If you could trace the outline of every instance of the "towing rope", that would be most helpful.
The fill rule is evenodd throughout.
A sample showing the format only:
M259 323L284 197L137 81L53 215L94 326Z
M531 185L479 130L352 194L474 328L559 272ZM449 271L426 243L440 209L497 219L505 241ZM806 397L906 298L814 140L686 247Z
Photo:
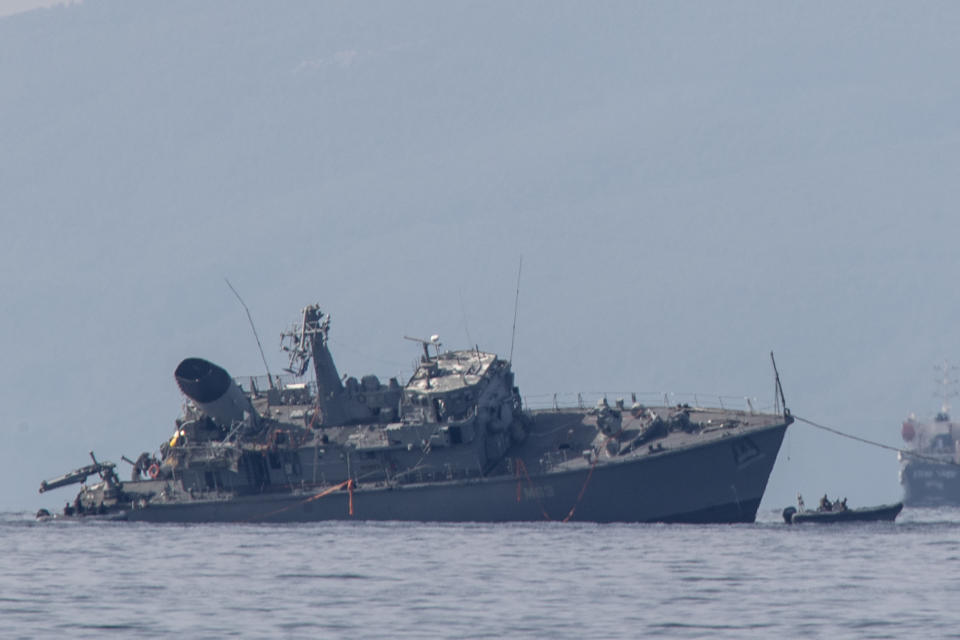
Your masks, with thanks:
M581 501L584 495L600 456L596 454L593 459L589 471L582 487L579 493L576 501L565 518L561 521L565 523L572 518L577 507Z
M842 437L902 454L913 458L941 464L956 465L957 463L951 460L946 460L929 456L904 449L895 447L850 434L834 428L794 415L794 419L808 425L834 434Z
M349 515L354 516L353 501L353 479L351 478L339 484L328 488L321 492L289 506L281 508L247 520L249 522L257 519L269 517L276 514L281 513L324 497L340 490L347 488L349 492Z

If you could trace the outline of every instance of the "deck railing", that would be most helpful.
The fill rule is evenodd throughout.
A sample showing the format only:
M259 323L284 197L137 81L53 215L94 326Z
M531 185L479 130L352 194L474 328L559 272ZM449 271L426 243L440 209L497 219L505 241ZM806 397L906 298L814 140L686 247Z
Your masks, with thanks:
M587 392L566 392L550 394L521 394L525 409L530 410L544 409L589 408L595 407L604 397L610 407L615 407L620 400L628 410L636 399L637 403L647 406L665 406L688 405L695 408L716 408L743 411L749 413L774 413L773 403L761 404L756 397L696 393L612 391L591 391Z
M251 392L253 387L261 394L266 393L270 388L270 381L266 375L261 375L257 376L240 376L234 378L234 382L246 393ZM294 385L305 384L312 396L315 396L317 387L315 381L306 379L289 374L272 375L273 386L281 391L289 385Z
M606 398L608 404L613 408L621 399L627 409L631 408L635 397L638 403L649 406L665 406L688 405L695 408L717 408L742 411L749 413L776 413L776 408L772 402L761 403L756 397L709 393L683 392L620 391L589 391L531 394L521 394L525 410L576 408L593 408L601 399ZM316 397L316 382L288 374L273 375L274 386L281 390L291 384L306 384L311 396ZM235 382L246 392L250 392L253 384L260 393L264 393L270 388L267 375L235 377Z

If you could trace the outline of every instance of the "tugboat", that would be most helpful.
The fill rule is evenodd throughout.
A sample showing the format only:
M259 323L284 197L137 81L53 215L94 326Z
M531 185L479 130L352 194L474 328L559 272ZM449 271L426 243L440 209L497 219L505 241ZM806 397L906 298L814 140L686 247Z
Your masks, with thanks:
M798 495L798 507L789 506L783 510L782 515L787 524L815 523L857 522L880 521L894 521L899 514L903 507L903 503L852 509L847 507L846 498L831 502L825 494L821 499L817 510L806 510L802 496Z
M936 367L941 374L941 408L930 421L919 420L913 413L902 423L901 432L906 448L898 453L900 468L899 478L903 489L903 500L906 505L931 507L948 506L960 506L960 425L951 419L949 398L956 393L952 390L956 382L949 377L954 368L946 362Z
M374 375L341 378L328 347L330 317L314 304L302 309L299 322L280 339L290 363L286 375L233 380L226 370L200 357L183 359L173 377L188 401L171 434L154 452L123 460L131 465L130 479L121 481L114 463L97 461L41 484L40 492L78 483L81 490L60 514L39 513L42 518L97 518L159 522L299 522L343 519L430 521L753 522L787 426L793 422L780 386L774 414L685 405L651 406L603 398L594 406L559 407L532 411L525 409L509 361L477 348L445 352L437 336L420 341L420 363L406 385L393 378L384 383Z

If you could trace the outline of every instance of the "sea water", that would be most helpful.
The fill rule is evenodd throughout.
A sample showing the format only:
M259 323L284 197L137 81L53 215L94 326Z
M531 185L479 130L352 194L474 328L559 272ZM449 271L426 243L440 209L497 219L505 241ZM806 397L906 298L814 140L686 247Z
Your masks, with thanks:
M444 524L337 522L297 525L161 525L93 522L35 521L30 514L0 514L0 638L121 638L535 638L773 638L777 637L854 638L960 637L960 511L905 509L896 523L785 525L776 511L761 512L758 523L741 525L579 524L570 523Z

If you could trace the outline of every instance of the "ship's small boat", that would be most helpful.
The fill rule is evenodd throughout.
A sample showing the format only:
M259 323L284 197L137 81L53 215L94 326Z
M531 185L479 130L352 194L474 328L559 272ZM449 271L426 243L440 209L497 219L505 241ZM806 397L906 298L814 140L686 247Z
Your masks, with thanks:
M782 513L785 522L789 524L796 524L809 522L816 523L894 521L904 507L902 502L892 504L852 509L846 506L846 500L838 501L832 503L824 497L819 508L815 510L805 510L801 499L800 504L800 509L790 506L784 509Z

